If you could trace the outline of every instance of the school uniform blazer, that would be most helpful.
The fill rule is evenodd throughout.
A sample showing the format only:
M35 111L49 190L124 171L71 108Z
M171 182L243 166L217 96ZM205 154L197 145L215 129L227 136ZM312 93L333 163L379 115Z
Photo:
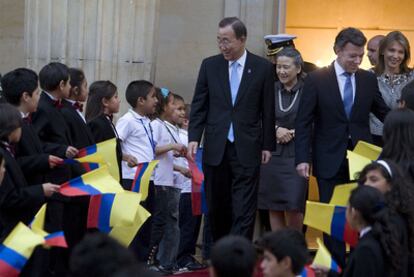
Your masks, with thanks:
M42 91L37 110L32 116L32 123L35 130L40 139L44 143L51 143L60 144L62 152L66 152L67 147L72 144L69 129L63 116L59 108L54 105L54 101ZM56 184L61 184L67 181L71 178L70 170L69 166L65 165L56 168L47 174L46 180Z
M93 136L96 143L98 143L110 139L115 138L117 139L116 148L117 157L119 169L120 177L122 180L122 171L121 167L122 155L122 151L120 141L115 130L114 132L115 127L105 114L102 114L88 122L87 124Z
M356 247L350 257L344 270L343 277L373 277L390 276L386 273L389 272L389 265L384 257L384 253L382 248L378 240L373 236L371 232L367 232L359 241Z
M221 54L204 59L201 65L195 91L192 102L189 129L189 142L194 141L200 142L204 130L204 147L203 158L205 163L212 166L218 165L222 160L225 149L229 128L232 121L235 139L234 143L239 161L243 166L258 166L261 161L261 150L273 151L276 145L274 131L275 116L274 105L274 73L272 64L266 60L247 51L246 62L234 106L232 104L229 77L229 63Z
M33 120L33 126L42 142L48 142L57 143L63 145L67 148L67 146L72 145L69 129L63 116L58 107L55 107L54 102L49 96L42 92L39 102L37 110L32 116Z
M20 220L25 224L29 224L38 210L45 201L43 189L41 185L28 185L20 168L16 161L6 149L0 146L0 151L2 152L5 162L6 171L4 179L0 187L0 220L3 228L2 233L2 238L9 233Z
M345 112L333 63L331 66L311 72L305 80L303 92L296 119L295 136L295 152L296 164L304 162L311 163L310 148L312 143L313 169L317 178L330 178L336 175L345 156L349 140L350 138L354 147L359 140L372 141L369 126L369 113L373 112L382 122L389 110L384 102L380 93L375 75L365 70L358 70L355 74L355 96L350 118L348 119Z
M68 126L71 139L73 146L79 149L95 144L95 140L90 130L84 121L78 113L75 107L69 102L65 100L62 100L62 104L63 106L60 111L64 117L66 122Z

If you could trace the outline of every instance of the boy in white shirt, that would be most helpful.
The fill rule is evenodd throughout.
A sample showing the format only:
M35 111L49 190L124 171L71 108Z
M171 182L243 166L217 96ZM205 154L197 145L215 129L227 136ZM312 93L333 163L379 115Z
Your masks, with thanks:
M121 141L121 144L123 156L128 155L133 157L138 163L149 162L155 159L155 140L154 142L149 116L154 114L157 102L158 101L155 95L155 88L152 83L144 80L130 82L126 90L126 99L132 108L119 119L116 125L116 131ZM140 261L146 261L149 251L149 244L151 229L151 216L140 229L136 237L131 246ZM125 190L130 190L137 170L136 163L131 163L132 158L127 161L122 161L122 184ZM153 212L154 198L154 185L152 180L149 185L147 199L140 204L151 213Z

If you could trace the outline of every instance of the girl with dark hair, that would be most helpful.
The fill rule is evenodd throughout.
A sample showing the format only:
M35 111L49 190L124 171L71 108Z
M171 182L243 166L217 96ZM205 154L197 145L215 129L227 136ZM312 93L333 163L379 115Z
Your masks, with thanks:
M117 138L117 143L116 148L119 170L120 182L122 178L121 162L122 160L122 150L118 135L114 124L113 123L113 114L118 113L120 105L120 101L118 97L117 87L111 81L94 81L89 88L89 92L85 114L86 118L87 124L93 135L95 142L98 143L113 138Z
M376 188L384 194L385 200L389 208L398 214L392 219L399 228L399 241L401 244L403 253L401 261L401 267L398 272L398 276L413 276L408 272L412 272L414 247L414 189L403 177L400 169L394 162L387 160L378 160L374 162L364 167L364 168L360 173L358 183L361 185L368 185Z
M346 277L358 277L362 276L366 277L397 276L396 273L401 267L402 252L401 251L402 246L399 241L398 236L398 226L393 223L392 219L396 214L386 206L384 197L380 191L370 186L359 186L351 192L346 214L346 218L351 228L358 231L360 235L359 242L351 254L341 276ZM315 266L315 270L318 276L327 276L328 270L319 266ZM330 271L328 276L336 276L336 272Z
M390 112L385 119L383 136L384 142L383 150L381 154L381 158L393 161L399 165L407 181L412 183L414 179L414 111L406 108L401 108Z
M5 177L0 188L0 219L2 226L0 240L6 236L15 226L20 221L28 225L40 207L46 201L45 197L50 197L53 193L58 191L59 186L50 183L46 183L41 185L28 185L21 170L14 157L14 145L20 140L21 134L22 119L20 113L16 108L9 104L0 104L0 151L4 159L2 163L6 168Z
M385 36L381 41L378 52L378 62L374 70L377 76L378 86L384 101L390 109L394 109L398 107L398 101L401 97L401 91L410 81L414 79L414 72L409 68L410 56L410 47L408 39L399 31L392 31ZM370 118L370 128L373 135L374 143L382 147L383 142L381 138L383 134L383 123L371 113Z

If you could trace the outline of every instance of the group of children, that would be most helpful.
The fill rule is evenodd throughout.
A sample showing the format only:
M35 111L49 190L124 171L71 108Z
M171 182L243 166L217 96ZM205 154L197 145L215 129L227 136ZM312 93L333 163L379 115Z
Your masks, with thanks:
M130 191L138 164L158 160L149 188L149 195L142 205L153 214L140 230L133 243L133 248L138 256L156 270L170 273L182 267L202 268L191 256L195 246L195 241L188 251L188 245L199 232L195 228L185 237L180 238L179 220L193 220L190 208L179 214L179 205L192 206L188 194L191 190L191 174L185 157L188 143L187 132L189 107L182 97L164 88L160 89L145 80L131 81L126 90L125 97L131 108L114 125L112 116L119 111L120 102L116 85L109 81L96 81L89 86L82 70L68 67L62 63L54 62L43 67L38 75L30 69L18 68L8 73L1 79L2 93L0 108L0 217L0 234L2 241L19 221L29 224L43 203L48 203L45 222L46 232L64 231L69 249L54 248L50 251L36 250L21 276L64 276L68 270L68 261L72 248L85 236L89 197L64 197L58 193L60 184L86 173L80 165L65 165L63 160L76 157L80 149L113 138L117 139L116 149L122 186ZM83 105L87 99L86 108L83 114ZM187 195L180 199L181 191Z

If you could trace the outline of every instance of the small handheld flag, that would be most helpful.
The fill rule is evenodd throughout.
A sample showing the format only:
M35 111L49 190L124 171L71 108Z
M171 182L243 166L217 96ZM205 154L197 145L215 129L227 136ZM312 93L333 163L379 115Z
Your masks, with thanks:
M154 169L158 163L160 161L156 160L152 161L138 164L133 182L132 184L131 191L139 193L141 193L142 197L141 196L141 201L145 201L148 195L148 190L149 186L150 178Z
M349 244L351 246L355 246L358 240L358 233L350 227L346 220L346 207L317 202L307 201L306 204L306 209L304 221L304 224L319 230Z
M331 255L323 243L320 239L321 238L317 238L318 249L313 262L313 265L318 265L326 267L338 273L341 273L341 269L336 262L332 259Z

